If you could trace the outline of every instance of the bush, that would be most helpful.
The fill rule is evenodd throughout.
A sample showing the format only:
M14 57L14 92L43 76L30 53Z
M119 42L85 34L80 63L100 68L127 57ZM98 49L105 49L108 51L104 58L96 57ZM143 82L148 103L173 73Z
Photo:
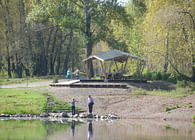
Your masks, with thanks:
M192 83L189 81L183 80L181 81L177 81L177 86L180 87L191 87Z
M162 77L162 80L167 81L171 74L169 73L163 72L161 73Z
M152 73L148 71L147 72L145 75L145 78L148 80L152 80Z
M157 78L157 73L156 72L152 72L152 76L151 80L156 80L157 79L156 76Z
M193 105L188 105L187 107L188 109L193 107L191 106Z
M156 80L162 80L162 77L161 72L157 72L156 76Z
M53 83L58 83L58 78L54 78L53 81Z
M177 79L173 76L170 76L167 80L169 82L177 84L175 83L177 83Z

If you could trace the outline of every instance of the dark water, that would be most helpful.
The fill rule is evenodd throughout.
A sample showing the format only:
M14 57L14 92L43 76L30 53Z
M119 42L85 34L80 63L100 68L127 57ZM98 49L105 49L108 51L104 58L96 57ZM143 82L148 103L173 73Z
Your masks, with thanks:
M70 120L72 119L67 120L62 120L0 120L0 140L195 140L195 124L188 122L172 122L164 121L142 120L124 120L106 121L84 120Z

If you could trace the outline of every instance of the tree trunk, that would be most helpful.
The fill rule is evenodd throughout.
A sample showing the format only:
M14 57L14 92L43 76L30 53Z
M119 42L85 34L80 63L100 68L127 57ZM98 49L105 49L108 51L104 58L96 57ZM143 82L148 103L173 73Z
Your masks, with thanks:
M61 63L60 54L57 58L57 63L56 70L56 74L59 75L59 72Z
M53 75L54 73L54 51L56 44L56 40L57 36L58 28L57 28L54 35L54 39L53 40L51 53L50 58L50 75Z
M6 51L7 57L6 55L7 59L7 64L8 78L11 78L11 68L10 64L11 66L10 61L10 55L9 50L10 44L11 42L9 36L10 36L9 32L10 34L10 29L12 25L11 26L10 15L8 7L8 3L9 2L5 1L5 4L3 8L5 9L6 13L6 15L4 15L5 27L6 27L5 31L6 45Z
M195 55L191 56L193 57L192 70L192 81L195 82Z
M22 76L23 66L21 61L18 57L16 53L16 77L18 78L22 78Z
M65 75L68 69L68 66L70 53L70 49L72 42L73 35L73 31L71 28L70 35L69 42L67 46L66 53L65 57L66 56L65 58L63 70L64 70L64 73Z
M48 54L49 50L48 52L50 45L51 39L53 30L55 29L53 28L51 28L49 32L49 34L47 42L45 47L46 49L45 50L45 54L46 66L45 64L46 73L50 72L49 71L48 68L48 58L49 60Z
M61 30L60 35L59 39L60 37L60 42L55 52L55 54L53 60L53 64L55 64L56 58L59 56L60 57L62 45L63 44L63 40L62 31ZM58 72L59 74L59 71Z
M165 54L166 52L165 57L166 55L165 59L164 70L164 72L167 72L168 68L168 57L169 43L169 35L167 32L165 42L166 51Z
M85 16L86 28L85 26L86 30L85 28L86 42L86 50L87 52L86 57L89 57L92 53L92 44L93 46L92 39L92 34L90 30L91 30L91 15L89 7L89 5L88 1L84 1L84 6L85 6L84 8ZM89 60L88 63L88 68L90 72L90 77L93 77L94 76L93 65L91 60Z
M7 68L8 72L8 78L11 78L11 71L10 62L10 58L8 54L7 58L7 62L8 70Z
M41 52L39 58L37 62L38 62L37 72L39 72L36 74L41 75L46 75L47 74L45 69L45 65L48 65L46 64L45 55L45 50L44 46L43 33L42 31L38 31L37 35L38 41L39 39L38 45L41 49Z

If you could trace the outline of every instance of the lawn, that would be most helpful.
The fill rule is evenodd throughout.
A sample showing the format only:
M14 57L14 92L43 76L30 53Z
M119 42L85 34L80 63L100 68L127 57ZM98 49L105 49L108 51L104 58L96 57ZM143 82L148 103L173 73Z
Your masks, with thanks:
M4 85L15 84L27 83L28 81L28 83L33 82L45 81L52 80L55 78L59 79L63 79L66 77L63 75L58 75L54 76L45 76L35 77L21 78L10 78L0 77L0 85Z
M10 89L0 88L0 113L13 114L19 113L24 114L29 114L27 113L34 114L39 114L47 110L48 111L55 111L58 109L67 111L71 110L71 108L70 104L67 104L55 98L52 94L47 91L41 90L39 90L35 88L27 88L29 89L21 88L15 88ZM48 98L52 99L54 104L53 105L49 104L48 104L47 100Z

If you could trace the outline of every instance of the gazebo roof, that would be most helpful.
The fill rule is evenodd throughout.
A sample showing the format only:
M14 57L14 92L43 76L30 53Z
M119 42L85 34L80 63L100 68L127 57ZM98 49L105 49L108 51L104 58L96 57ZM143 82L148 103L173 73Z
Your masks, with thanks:
M97 59L103 62L103 61L107 61L112 60L122 62L127 60L127 58L131 58L143 61L141 58L135 55L130 54L128 53L113 49L114 50L111 50L107 51L92 55L87 58L83 60L84 62L90 60L90 59L94 60L92 59Z

